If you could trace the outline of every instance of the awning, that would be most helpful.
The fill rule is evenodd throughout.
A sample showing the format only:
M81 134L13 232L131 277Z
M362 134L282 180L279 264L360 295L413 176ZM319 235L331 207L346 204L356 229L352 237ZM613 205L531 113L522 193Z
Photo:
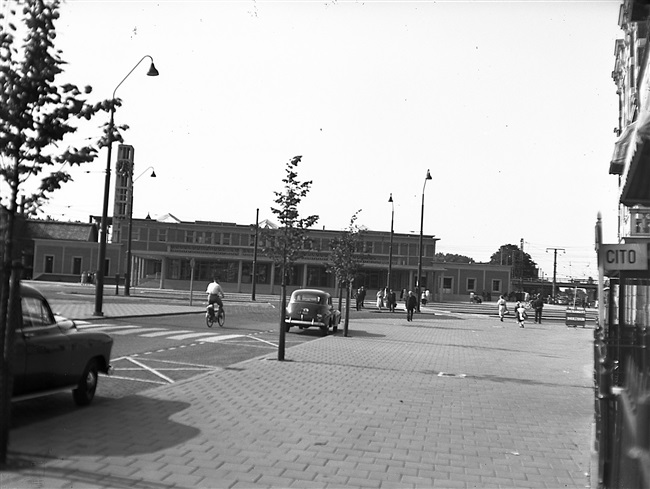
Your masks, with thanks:
M644 111L640 115L636 122L634 131L635 137L631 138L631 143L628 144L627 154L629 158L622 174L622 180L623 184L620 198L620 202L624 205L630 207L636 205L650 206L650 113Z
M626 162L631 160L631 155L628 153L633 153L636 146L635 142L636 132L636 122L633 122L625 128L617 141L616 140L614 151L610 165L609 173L621 175L624 171L626 164Z

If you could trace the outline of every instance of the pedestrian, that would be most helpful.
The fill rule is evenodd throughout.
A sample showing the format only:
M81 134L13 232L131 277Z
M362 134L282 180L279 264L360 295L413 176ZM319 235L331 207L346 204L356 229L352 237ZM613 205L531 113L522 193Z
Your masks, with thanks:
M544 302L541 296L542 295L538 293L536 297L533 301L533 305L535 313L535 317L534 322L537 323L541 324L542 320L542 313Z
M356 310L359 311L361 310L362 289L361 287L357 290L356 297Z
M396 307L396 293L391 289L390 288L387 294L387 305L389 309L390 312L394 312Z
M379 289L377 292L376 297L376 302L377 308L381 310L383 308L384 298L383 293L383 289Z
M359 305L363 310L363 301L367 300L366 299L366 288L362 285L360 289L359 298Z
M503 295L502 294L497 302L499 316L501 321L503 322L504 317L507 312L507 303Z
M423 291L421 294L421 303L422 305L426 305L427 302L426 291Z
M520 328L524 328L524 324L527 317L526 311L524 305L520 302L518 302L516 308L516 315L517 321L520 327Z
M431 294L428 288L426 289L425 290L425 298L427 303L431 301Z
M87 273L86 271L82 271L80 278L80 282L82 285L86 285L87 281Z
M406 299L407 321L412 321L413 317L414 310L417 308L417 299L415 295L414 295L412 291L409 291Z

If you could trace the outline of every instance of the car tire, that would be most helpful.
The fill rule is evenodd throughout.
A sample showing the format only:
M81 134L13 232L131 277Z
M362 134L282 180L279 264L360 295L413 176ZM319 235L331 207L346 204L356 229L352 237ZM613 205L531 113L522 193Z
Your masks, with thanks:
M284 326L285 332L289 332L291 327L289 323L284 322Z
M321 326L320 328L321 336L327 336L329 331L329 327L327 326Z
M97 362L95 359L91 359L88 363L85 369L77 388L73 390L73 399L78 406L85 406L90 404L94 397L98 383L98 371Z

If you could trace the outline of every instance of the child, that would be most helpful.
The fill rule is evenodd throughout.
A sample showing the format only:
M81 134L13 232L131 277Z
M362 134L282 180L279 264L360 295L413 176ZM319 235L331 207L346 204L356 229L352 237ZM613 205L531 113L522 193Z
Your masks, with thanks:
M524 323L527 316L525 309L525 308L521 302L518 302L516 306L516 317L519 324L520 328L524 328Z

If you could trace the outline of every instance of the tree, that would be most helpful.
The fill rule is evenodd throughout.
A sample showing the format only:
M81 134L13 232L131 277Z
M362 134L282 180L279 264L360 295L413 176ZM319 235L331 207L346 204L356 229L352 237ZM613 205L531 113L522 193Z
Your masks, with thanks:
M303 156L295 156L286 164L286 176L282 181L284 185L284 192L274 192L277 206L271 208L272 213L276 216L279 222L279 229L266 229L262 231L263 247L263 252L273 260L276 267L280 267L281 277L281 286L280 329L278 353L278 361L284 361L285 340L286 294L287 277L294 264L303 254L309 240L306 231L318 221L319 215L312 215L305 218L300 218L298 207L303 198L307 197L313 181L299 182L297 168Z
M489 263L493 264L508 265L513 266L513 278L521 279L525 279L529 278L533 279L537 277L537 264L531 258L529 254L522 251L517 245L509 244L504 244L491 257Z
M65 145L65 137L78 131L77 124L84 119L89 121L97 112L109 110L111 101L105 101L91 106L83 96L92 92L90 85L82 91L74 84L57 85L57 78L63 71L64 62L54 47L55 31L54 23L58 16L59 0L25 0L14 5L23 5L20 20L24 25L25 36L22 44L18 46L15 37L18 30L10 18L18 17L16 10L9 10L5 24L7 28L0 31L0 188L0 206L2 238L0 272L0 351L2 355L0 367L0 466L7 463L11 400L13 380L12 363L14 332L22 319L18 315L21 265L19 261L20 251L14 247L16 220L20 207L33 214L49 196L72 178L62 167L91 162L97 155L101 142L77 148ZM44 172L48 172L36 183L33 178ZM0 13L0 21L5 20L5 14Z
M434 261L437 262L465 263L475 263L475 260L473 258L462 255L456 254L447 253L447 254L439 252L435 254Z
M359 252L360 246L362 242L363 231L355 224L361 209L352 216L349 225L345 232L331 241L331 248L330 259L332 263L329 267L330 271L334 272L337 282L341 287L345 286L347 290L345 319L344 324L344 336L348 336L349 312L349 307L352 287L355 279L360 271L363 261L363 257Z

